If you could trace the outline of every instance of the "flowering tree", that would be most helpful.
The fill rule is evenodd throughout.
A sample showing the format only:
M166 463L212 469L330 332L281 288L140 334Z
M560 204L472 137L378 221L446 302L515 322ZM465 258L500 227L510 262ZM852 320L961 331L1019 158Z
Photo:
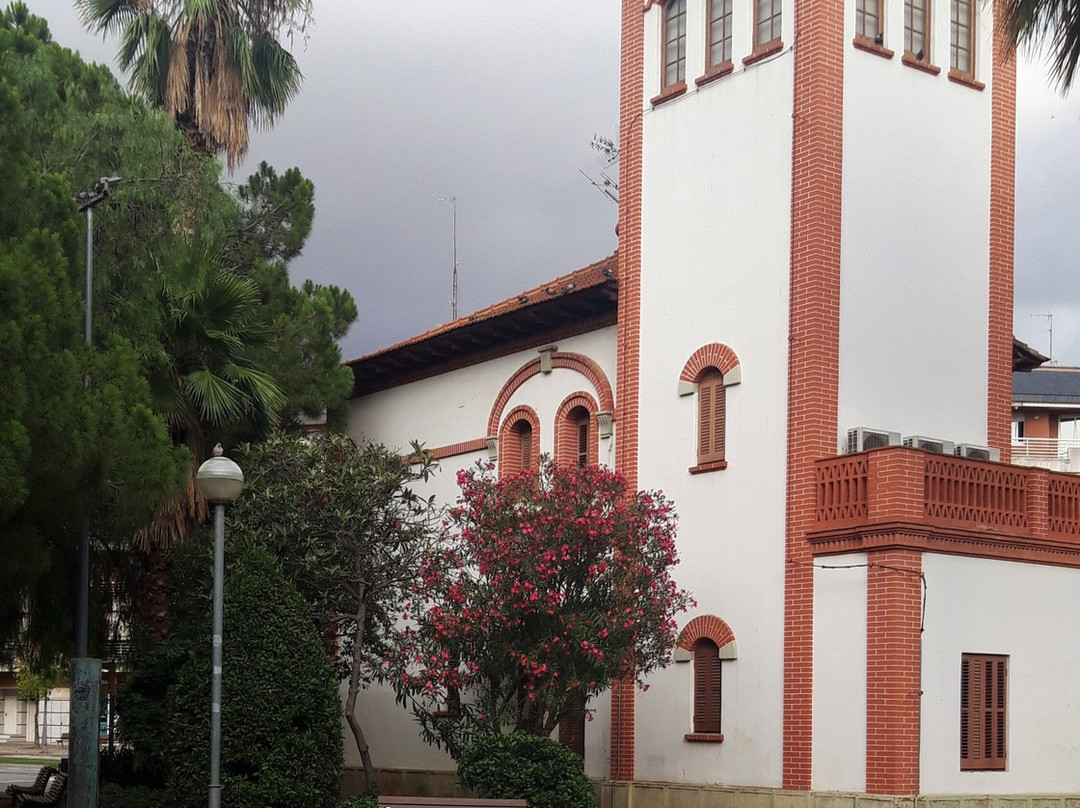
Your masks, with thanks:
M477 733L500 733L505 727L541 735L550 734L570 705L584 703L619 678L643 678L652 670L668 665L676 637L675 616L692 602L687 592L677 587L670 574L677 560L674 542L676 517L672 504L657 492L628 493L624 477L603 467L567 468L545 463L537 470L497 480L490 465L480 464L457 475L461 496L446 521L447 530L436 552L424 559L421 578L406 613L400 652L387 671L401 702L411 706L426 741L447 749L454 758Z

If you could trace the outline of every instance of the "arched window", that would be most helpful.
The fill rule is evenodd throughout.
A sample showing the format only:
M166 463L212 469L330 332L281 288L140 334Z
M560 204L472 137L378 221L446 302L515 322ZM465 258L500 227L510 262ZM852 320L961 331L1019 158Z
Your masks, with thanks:
M583 407L575 407L568 415L567 419L571 441L569 447L571 451L569 459L575 467L582 468L589 464L589 449L590 413Z
M598 463L598 440L596 416L598 406L590 393L579 391L568 396L558 408L555 421L555 460L559 465L580 468Z
M727 467L726 448L726 422L727 388L737 385L742 381L742 372L739 360L732 349L720 343L711 343L701 347L686 361L679 379L679 396L697 396L697 406L695 432L696 465L689 469L691 474L721 470Z
M531 467L533 459L531 455L532 439L532 426L525 420L520 420L511 427L512 438L514 441L519 460L518 465L518 470Z
M722 665L737 658L734 634L726 622L714 615L702 615L691 620L680 634L677 643L676 661L693 662L693 700L692 731L685 736L686 741L714 743L723 742L722 725Z
M719 734L721 730L721 664L718 645L709 638L701 638L695 644L693 650L694 695L693 732L697 734Z
M726 391L723 374L714 368L706 368L699 377L698 383L697 461L699 465L725 460L726 416Z
M504 476L514 475L527 468L537 468L539 463L539 420L534 410L526 406L519 406L510 412L504 423L499 442L499 473Z

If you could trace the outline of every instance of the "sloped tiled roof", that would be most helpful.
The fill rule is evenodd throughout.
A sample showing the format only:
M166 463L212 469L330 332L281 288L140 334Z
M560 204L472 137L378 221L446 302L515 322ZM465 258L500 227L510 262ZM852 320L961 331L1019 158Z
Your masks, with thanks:
M1043 355L1015 337L1013 337L1012 366L1013 371L1029 371L1049 361L1049 357Z
M617 307L616 254L463 317L381 350L347 362L354 375L354 397L520 350L552 339L596 329L614 323Z
M1013 392L1012 399L1014 403L1036 403L1052 405L1065 405L1080 406L1080 368L1067 367L1038 368L1030 372L1013 372Z

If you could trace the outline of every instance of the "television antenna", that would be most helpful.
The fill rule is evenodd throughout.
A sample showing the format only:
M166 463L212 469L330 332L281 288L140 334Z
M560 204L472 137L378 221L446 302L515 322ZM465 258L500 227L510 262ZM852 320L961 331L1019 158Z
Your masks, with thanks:
M457 238L456 213L456 197L451 196L438 198L437 201L443 201L450 202L453 210L453 256L452 295L450 299L452 317L451 322L458 320L458 266L456 242Z
M1031 314L1030 317L1039 317L1046 318L1048 322L1049 342L1049 355L1052 360L1053 358L1053 313L1038 313L1036 314Z
M583 170L579 169L579 173L592 185L609 199L617 204L619 187L617 179L613 179L607 172L618 162L619 148L612 140L595 133L589 146L600 154L602 167L599 171L600 180L596 180Z

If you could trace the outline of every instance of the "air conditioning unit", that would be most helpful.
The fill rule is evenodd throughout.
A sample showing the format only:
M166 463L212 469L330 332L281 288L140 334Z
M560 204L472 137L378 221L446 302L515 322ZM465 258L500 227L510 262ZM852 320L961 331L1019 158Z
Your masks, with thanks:
M962 443L956 445L953 452L956 456L978 460L1000 462L1000 450L996 448L970 444Z
M954 444L952 441L942 440L920 436L908 436L903 438L903 446L911 448L920 449L931 453L952 455L954 452Z
M901 433L859 427L849 429L847 433L847 454L855 453L867 450L889 446L900 445Z

